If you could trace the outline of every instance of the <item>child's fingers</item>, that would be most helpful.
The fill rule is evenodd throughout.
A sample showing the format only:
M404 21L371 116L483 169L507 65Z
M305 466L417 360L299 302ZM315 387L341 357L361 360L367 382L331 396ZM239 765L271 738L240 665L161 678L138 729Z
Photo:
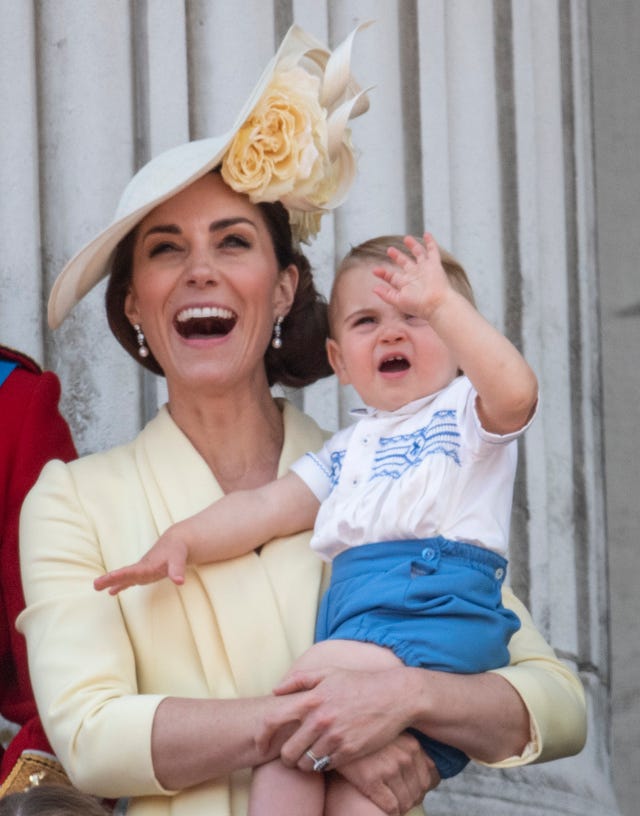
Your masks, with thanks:
M121 586L122 582L118 571L108 572L93 580L94 587L98 592L108 588L110 591L117 586Z
M153 565L146 561L142 561L135 564L127 566L108 572L104 575L99 577L94 580L94 588L99 591L107 588L111 589L118 587L117 591L135 585L145 585L161 579L167 575L167 571L166 564Z
M399 295L397 290L391 286L377 285L373 287L373 292L384 302L394 306L398 306Z
M424 244L423 251L427 250L426 251L427 256L433 254L440 261L440 254L439 247L435 239L431 233L425 232L423 238Z
M185 561L184 557L175 557L169 559L167 569L167 575L175 584L180 585L184 584L185 578Z
M108 591L110 595L114 596L118 594L122 591L128 588L133 585L130 583L121 583L110 587Z
M394 270L384 267L375 267L372 271L374 275L384 281L390 285L393 285L394 275Z

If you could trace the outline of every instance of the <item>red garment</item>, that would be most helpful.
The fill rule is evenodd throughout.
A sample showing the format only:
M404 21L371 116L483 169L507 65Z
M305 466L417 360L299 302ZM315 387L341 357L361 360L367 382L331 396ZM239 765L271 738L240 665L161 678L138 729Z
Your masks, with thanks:
M29 679L25 640L15 629L15 619L25 605L19 571L18 530L20 508L24 498L48 460L56 458L69 461L77 456L68 426L58 410L60 385L55 373L42 372L34 360L0 345L0 359L16 361L19 365L0 386L0 713L7 719L22 726L4 753L0 747L0 783L4 780L23 750L32 749L52 752L38 717Z

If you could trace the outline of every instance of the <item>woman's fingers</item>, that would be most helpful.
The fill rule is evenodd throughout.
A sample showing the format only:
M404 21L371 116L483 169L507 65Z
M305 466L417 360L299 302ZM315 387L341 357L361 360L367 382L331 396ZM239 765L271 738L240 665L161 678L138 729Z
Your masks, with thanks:
M428 791L436 787L440 780L433 761L423 752L415 738L408 734L402 734L387 746L374 753L356 760L342 767L339 772L356 788L387 814L404 814L413 807L421 803Z

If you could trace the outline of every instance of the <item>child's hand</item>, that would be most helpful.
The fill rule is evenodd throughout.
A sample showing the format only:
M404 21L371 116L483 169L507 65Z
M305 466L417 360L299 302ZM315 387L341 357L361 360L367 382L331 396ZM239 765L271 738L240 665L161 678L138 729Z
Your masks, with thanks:
M188 551L181 537L170 528L138 562L107 573L94 580L94 589L99 590L108 589L110 594L114 595L131 586L148 584L159 580L168 576L177 586L183 584Z
M427 319L451 290L451 286L445 271L442 266L439 249L431 234L424 233L424 246L413 237L407 236L404 241L411 255L390 247L387 252L395 268L379 267L374 270L374 274L382 280L385 285L376 286L374 291L383 300L404 313Z

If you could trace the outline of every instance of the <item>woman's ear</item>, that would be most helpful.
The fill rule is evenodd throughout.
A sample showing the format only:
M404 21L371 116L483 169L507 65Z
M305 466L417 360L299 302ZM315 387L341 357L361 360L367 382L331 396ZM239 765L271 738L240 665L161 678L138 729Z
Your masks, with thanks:
M332 338L326 339L326 349L329 362L339 380L342 385L347 385L351 382L343 357L339 344Z
M279 316L283 317L287 315L294 301L299 281L299 272L296 264L291 264L280 272L278 281L274 295L274 319Z
M132 325L141 322L137 304L137 299L130 286L127 292L124 303L124 313Z

